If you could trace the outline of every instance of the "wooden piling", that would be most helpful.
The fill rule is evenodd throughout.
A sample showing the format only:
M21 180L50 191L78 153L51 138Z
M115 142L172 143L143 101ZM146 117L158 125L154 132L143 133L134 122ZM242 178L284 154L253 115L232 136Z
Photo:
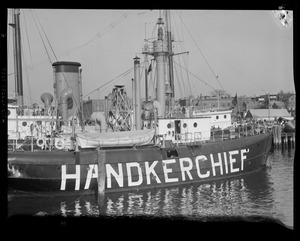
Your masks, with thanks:
M293 133L292 136L292 147L295 147L295 133Z
M281 143L281 134L282 130L281 132L281 127L279 124L277 127L277 131L279 143L280 146Z
M277 134L277 130L276 126L273 126L272 130L273 138L273 143L275 148L276 148L278 143Z
M98 180L97 178L98 184L98 204L100 207L100 209L102 209L105 203L105 185L106 175L105 171L106 155L106 151L102 150L99 150L98 153L98 161L97 159L98 165Z

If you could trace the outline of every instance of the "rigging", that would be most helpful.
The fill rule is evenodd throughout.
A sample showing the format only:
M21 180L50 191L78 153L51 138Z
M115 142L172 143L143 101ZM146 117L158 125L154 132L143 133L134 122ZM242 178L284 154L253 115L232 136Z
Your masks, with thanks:
M182 18L181 14L179 17L180 17L181 21L185 27L192 40L196 46L202 56L212 73L214 77L217 81L221 87L223 91L225 91L218 78L218 74L217 76L208 62L206 58L203 53L199 47L197 43L191 34L185 23L182 19Z

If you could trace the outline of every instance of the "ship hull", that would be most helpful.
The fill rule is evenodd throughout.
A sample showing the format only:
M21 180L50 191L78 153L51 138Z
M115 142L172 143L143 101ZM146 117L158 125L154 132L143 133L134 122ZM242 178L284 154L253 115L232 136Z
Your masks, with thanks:
M29 152L8 152L8 188L13 191L34 192L65 194L85 192L98 192L100 184L106 193L151 188L155 188L202 182L243 175L260 169L266 165L267 156L271 146L271 133L257 135L224 141L161 148L153 146L147 146L136 148L119 148L96 151L64 152L51 152L47 151Z

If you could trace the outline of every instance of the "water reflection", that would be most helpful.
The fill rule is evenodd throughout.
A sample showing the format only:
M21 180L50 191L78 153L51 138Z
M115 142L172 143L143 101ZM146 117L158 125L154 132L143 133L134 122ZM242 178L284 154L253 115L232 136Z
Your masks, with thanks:
M130 215L172 216L189 216L201 218L207 216L225 216L254 215L263 215L270 216L274 203L269 173L265 171L260 171L241 178L223 180L202 184L196 184L177 187L155 189L117 194L108 194L105 198L105 203L104 212L100 211L96 196L84 196L74 201L67 202L66 200L60 202L60 210L59 215L66 216L77 216L86 215L90 216L107 215L111 216ZM56 215L58 212L50 212L49 215Z

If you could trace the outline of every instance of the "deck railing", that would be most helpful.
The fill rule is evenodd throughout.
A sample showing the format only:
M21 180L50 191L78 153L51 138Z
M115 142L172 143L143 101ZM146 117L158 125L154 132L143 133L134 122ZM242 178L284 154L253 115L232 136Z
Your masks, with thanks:
M175 137L173 141L176 145L189 145L200 144L206 142L222 141L224 140L240 138L251 136L263 133L270 132L271 130L264 126L258 126L256 127L248 125L248 126L244 125L246 126L239 126L230 130L228 129L222 130L224 129L213 129L210 131L210 135L206 132L198 132L192 133L188 132L184 133L179 133L175 134ZM160 139L163 143L166 141L163 135L162 136L161 134Z
M238 138L255 135L262 133L266 133L267 131L271 131L273 130L264 126L254 126L246 125L244 126L239 126L234 128L222 130L223 129L211 129L210 133L204 132L196 132L192 133L188 132L184 133L179 133L175 134L173 142L176 145L187 145L200 144L206 142L210 142L219 141ZM60 138L56 135L49 136L43 138L45 143L44 147L38 146L36 138L33 138L33 136L29 136L23 140L19 139L10 139L8 142L8 151L14 151L18 149L22 150L31 151L45 149L51 151L54 147L55 142L55 138ZM166 140L164 135L157 135L156 137L158 141L154 143L160 142L163 147Z

